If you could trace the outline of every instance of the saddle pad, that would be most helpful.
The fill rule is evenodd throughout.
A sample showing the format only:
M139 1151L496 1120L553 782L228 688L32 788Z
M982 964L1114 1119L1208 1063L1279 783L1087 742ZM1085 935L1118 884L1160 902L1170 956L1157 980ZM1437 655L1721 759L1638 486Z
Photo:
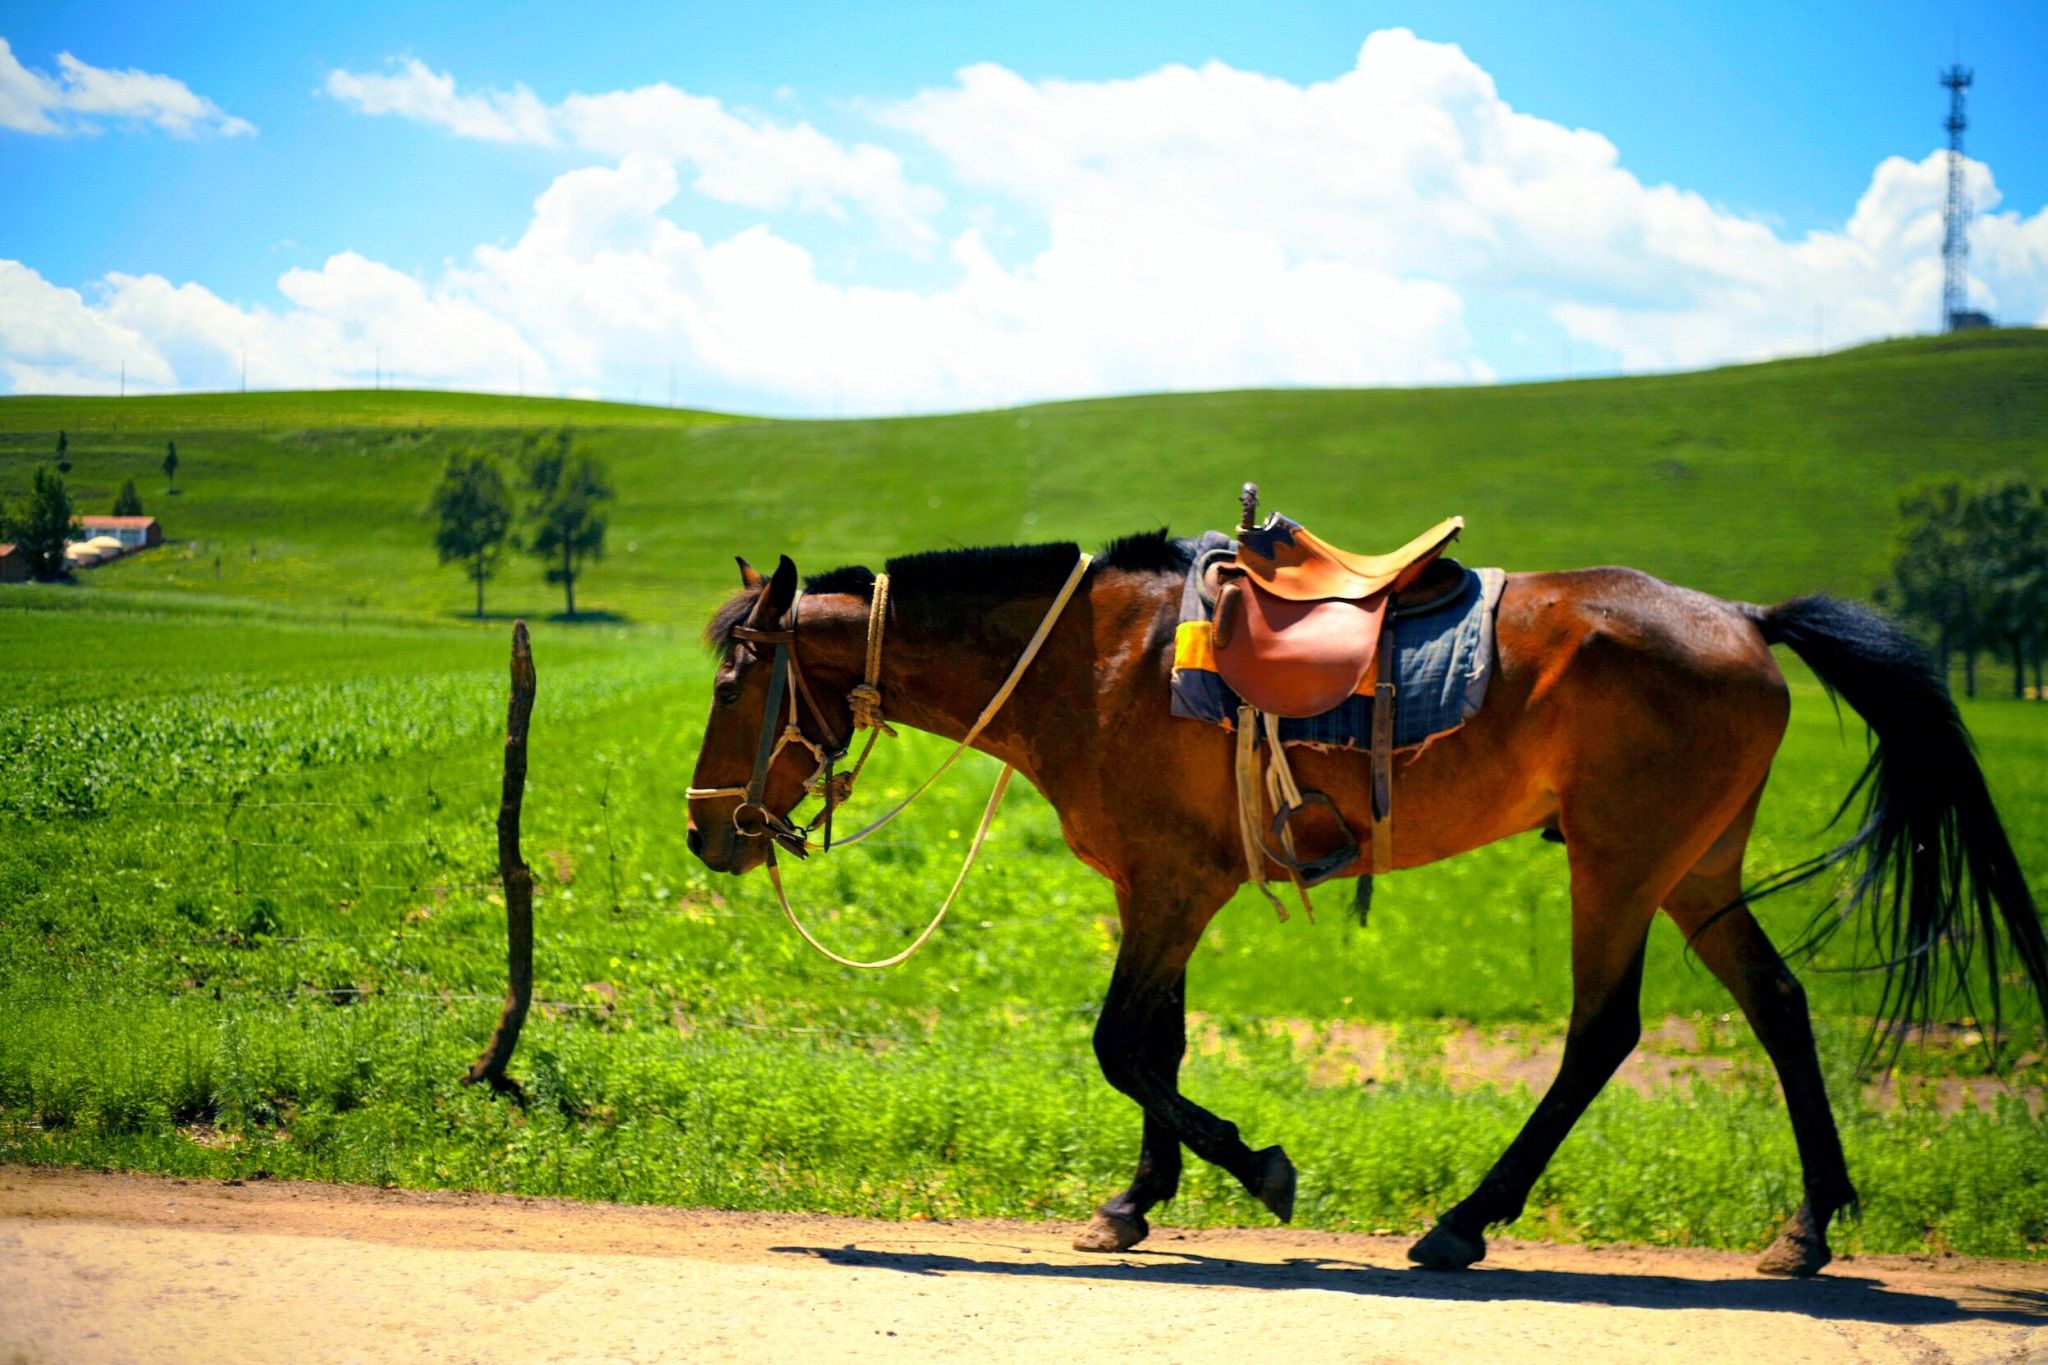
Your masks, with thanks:
M1495 663L1494 619L1506 574L1499 568L1466 569L1463 589L1438 608L1413 616L1397 616L1393 623L1394 678L1397 688L1394 742L1396 749L1415 748L1458 729L1481 709ZM1231 728L1240 700L1215 672L1211 618L1213 606L1201 593L1200 574L1211 552L1235 553L1235 541L1212 530L1194 543L1194 562L1185 581L1177 631L1171 690L1171 715ZM1354 695L1323 715L1279 721L1283 743L1369 750L1373 704L1370 695Z

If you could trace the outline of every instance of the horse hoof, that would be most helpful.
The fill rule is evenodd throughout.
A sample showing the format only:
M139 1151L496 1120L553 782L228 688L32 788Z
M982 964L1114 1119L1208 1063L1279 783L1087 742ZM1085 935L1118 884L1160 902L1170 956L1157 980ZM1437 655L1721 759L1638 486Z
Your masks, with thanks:
M1297 1183L1296 1169L1281 1147L1276 1145L1253 1154L1260 1163L1257 1181L1251 1192L1283 1223L1292 1223Z
M1439 1270L1454 1270L1463 1269L1483 1259L1486 1253L1484 1238L1460 1231L1445 1222L1440 1222L1409 1249L1408 1257L1411 1262L1423 1268Z
M1814 1276L1832 1260L1832 1254L1824 1237L1813 1233L1804 1226L1801 1220L1796 1220L1782 1231L1757 1264L1757 1270L1764 1275L1795 1278L1804 1278Z
M1103 1210L1097 1212L1089 1225L1076 1236L1073 1242L1074 1249L1082 1252L1111 1253L1123 1251L1143 1241L1149 1235L1149 1226L1143 1215L1122 1215Z

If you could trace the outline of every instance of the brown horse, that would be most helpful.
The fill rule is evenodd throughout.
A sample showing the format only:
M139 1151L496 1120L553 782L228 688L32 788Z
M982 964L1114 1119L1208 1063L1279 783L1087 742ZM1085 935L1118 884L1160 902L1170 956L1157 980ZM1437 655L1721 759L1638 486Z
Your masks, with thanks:
M1410 1250L1422 1266L1460 1268L1484 1257L1486 1227L1516 1217L1547 1160L1639 1038L1639 992L1648 926L1661 908L1737 1001L1771 1057L1785 1092L1802 1167L1804 1198L1758 1267L1770 1274L1811 1275L1828 1262L1830 1218L1856 1201L1816 1058L1803 990L1747 908L1743 854L1790 707L1771 645L1787 644L1874 732L1858 830L1841 846L1772 881L1767 890L1833 872L1847 885L1819 932L1863 914L1889 957L1883 1024L1895 1029L1929 1017L1938 987L1989 981L1995 1018L2000 928L2048 1012L2048 942L1957 712L1923 650L1891 622L1862 607L1814 596L1767 608L1717 599L1620 568L1510 575L1497 612L1498 667L1482 711L1460 730L1397 764L1395 865L1417 867L1529 830L1563 839L1571 878L1574 1003L1559 1073L1525 1126L1483 1180ZM1282 1221L1291 1217L1296 1172L1279 1145L1252 1150L1234 1126L1180 1093L1186 963L1211 918L1249 878L1235 821L1232 735L1167 711L1172 644L1189 547L1160 533L1117 541L1096 562L1015 693L974 746L1014 766L1051 802L1071 850L1114 885L1123 935L1093 1042L1105 1077L1145 1113L1134 1180L1102 1206L1076 1246L1120 1251L1148 1235L1147 1212L1177 1192L1183 1145L1229 1172ZM890 721L959 740L998 688L1079 556L1072 544L934 553L892 561L880 687ZM758 633L792 628L803 735L826 752L843 749L853 730L845 699L862 679L873 574L844 569L810 580L793 622L799 575L787 557L767 581L741 561L743 589L715 615L707 637L723 656L695 780L700 789L744 783L758 751L773 651ZM757 818L735 821L736 795L691 801L689 846L712 869L742 874L768 860L773 838ZM1362 754L1301 748L1292 757L1300 784L1330 794L1363 844L1370 826L1369 765ZM769 763L762 805L777 818L797 807L814 762L797 746Z

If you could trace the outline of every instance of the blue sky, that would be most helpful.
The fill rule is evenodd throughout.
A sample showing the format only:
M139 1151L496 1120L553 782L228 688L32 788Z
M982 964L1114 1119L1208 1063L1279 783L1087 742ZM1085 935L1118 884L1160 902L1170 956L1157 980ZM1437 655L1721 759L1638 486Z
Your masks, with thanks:
M683 400L777 412L922 410L1137 388L1277 383L1463 382L1714 363L1925 328L1933 317L1927 211L1938 212L1942 95L1933 78L1957 41L1978 79L1971 98L1972 186L1985 213L1974 237L1981 304L2016 323L2048 316L2047 7L2014 4L1602 5L1099 5L1036 6L616 5L591 15L560 5L354 7L46 5L0 17L0 159L16 210L1 219L0 387L95 389L123 362L137 388L223 387L250 350L254 384L361 382L378 363L407 383L665 398L671 365ZM132 71L167 78L181 94L113 78Z

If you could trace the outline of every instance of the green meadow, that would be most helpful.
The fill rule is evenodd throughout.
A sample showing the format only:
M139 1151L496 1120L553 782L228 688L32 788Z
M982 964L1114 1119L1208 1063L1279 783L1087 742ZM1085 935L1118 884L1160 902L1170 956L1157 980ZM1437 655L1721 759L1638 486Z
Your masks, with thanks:
M789 423L623 405L393 392L0 400L0 495L18 496L64 430L79 509L100 511L131 476L170 542L61 586L0 586L0 1159L910 1217L1082 1216L1129 1177L1138 1117L1098 1076L1088 1040L1116 941L1109 889L1065 851L1048 808L1017 790L953 918L923 954L895 973L854 974L814 957L782 922L763 881L709 875L684 848L684 800L711 674L696 631L735 582L732 554L814 570L919 549L1228 525L1242 479L1331 539L1372 548L1462 512L1467 561L1536 569L1618 561L1727 596L1766 602L1817 588L1865 597L1884 572L1898 488L1927 474L2048 476L2048 333L2000 331L1698 374L1466 389L1248 392L1113 399L921 419ZM1570 999L1564 857L1530 837L1386 880L1363 928L1337 885L1285 925L1247 891L1218 919L1193 964L1187 1090L1302 1167L1301 1220L1320 1227L1418 1230L1480 1176L1533 1103L1519 1059L1553 1049ZM1799 1197L1791 1134L1767 1064L1719 987L1660 924L1644 991L1656 1085L1610 1087L1563 1149L1514 1232L1531 1236L1759 1247ZM2048 1047L2036 1009L2009 992L2005 1080L1989 1077L1977 1021L1960 1016L1882 1075L1860 1061L1877 982L1847 971L1847 942L1803 969L1863 1211L1837 1249L2048 1253ZM509 556L478 623L462 575L434 564L424 503L449 452L503 450L567 424L618 487L606 555L579 587L575 622L532 562ZM901 945L950 884L994 767L975 761L876 841L792 872L791 890L844 952L874 955ZM510 617L530 619L539 674L524 839L537 875L537 1009L513 1066L533 1101L523 1109L455 1084L489 1032L503 985L503 914L492 839ZM1864 757L1864 736L1790 662L1796 710L1751 852L1756 874L1809 855ZM1987 698L1964 708L2037 896L2048 901L2048 709ZM1197 1164L1161 1222L1257 1224L1265 1217L1226 1177ZM860 799L878 804L919 778L943 748L916 736L883 748ZM1818 894L1789 894L1764 915L1781 939L1796 935ZM157 467L173 439L181 457L173 495Z

